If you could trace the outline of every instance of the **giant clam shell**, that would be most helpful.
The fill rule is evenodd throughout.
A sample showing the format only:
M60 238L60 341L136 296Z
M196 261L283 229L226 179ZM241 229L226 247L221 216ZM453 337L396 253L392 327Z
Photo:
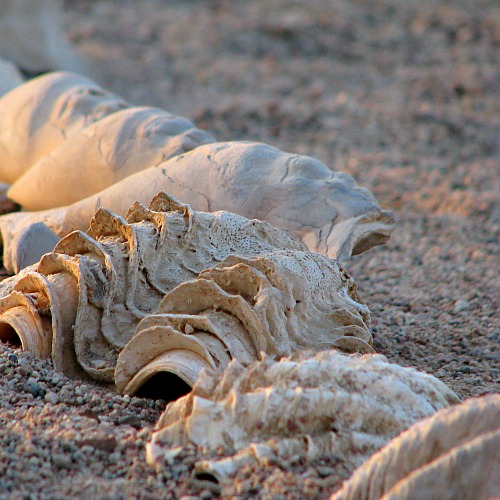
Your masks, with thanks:
M160 189L202 211L226 210L251 218L265 220L286 231L306 245L308 249L338 259L344 259L387 241L394 225L393 215L382 210L369 192L359 187L349 175L333 171L319 161L309 157L287 153L260 143L237 142L215 143L210 135L196 128L187 120L153 108L123 108L124 103L83 78L63 73L55 73L34 80L15 89L0 100L0 151L6 152L0 162L0 182L13 183L7 195L25 209L38 211L0 217L0 232L3 243L4 265L13 273L36 261L25 258L27 245L31 245L30 255L43 255L55 240L76 229L85 230L97 207L106 207L122 217L133 202L147 203Z
M381 450L360 466L338 492L332 496L330 500L384 499L417 498L432 498L450 500L463 498L483 500L500 497L500 456L498 452L500 445L500 395L493 394L477 398L468 399L463 404L442 410L429 418L416 424L394 439Z
M368 329L369 312L357 295L355 282L337 263L326 257L304 251L303 245L269 224L223 211L214 213L197 212L162 192L152 200L149 209L138 203L133 205L125 219L103 208L97 211L87 232L75 231L64 238L32 268L4 285L0 306L0 340L19 339L23 348L41 356L52 356L57 369L69 375L85 375L110 383L116 380L117 388L132 393L158 372L169 372L193 386L202 368L224 367L232 357L250 360L260 357L261 351L283 356L297 349L336 347L370 352L371 336ZM182 368L184 358L189 359L188 368ZM121 350L123 355L114 371Z
M197 471L223 481L244 465L279 460L285 463L293 457L305 460L315 460L324 457L336 457L352 470L396 435L420 419L431 415L436 411L459 401L456 395L442 383L430 375L389 363L382 355L348 355L332 350L312 355L309 351L276 362L270 357L246 363L234 359L223 372L205 372L189 394L169 404L159 421L151 442L147 446L147 458L149 463L163 466L177 447L193 444L207 450L223 450L227 458L197 463Z
M0 99L0 182L12 184L35 164L58 148L76 132L79 132L87 126L109 115L129 106L125 101L83 76L65 72L54 72L33 79L15 88ZM67 169L74 167L76 157Z
M190 386L194 385L203 368L224 368L233 358L248 362L261 357L261 352L281 357L303 349L322 350L336 348L353 352L374 352L371 346L372 338L368 328L369 310L359 299L354 281L335 261L314 253L294 250L276 250L251 258L232 255L215 267L202 272L197 278L180 285L165 295L156 312L141 320L134 336L120 353L115 372L115 382L120 391L134 393L146 382L158 373L171 370ZM171 352L182 348L187 356L199 358L195 372L191 367L189 373L171 359ZM167 387L163 398L169 398ZM176 360L181 353L176 352Z

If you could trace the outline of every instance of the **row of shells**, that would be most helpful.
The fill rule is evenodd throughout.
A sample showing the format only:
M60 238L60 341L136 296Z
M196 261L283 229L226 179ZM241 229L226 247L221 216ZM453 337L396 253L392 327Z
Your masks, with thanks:
M4 266L17 275L0 282L0 341L16 344L37 356L52 357L56 369L71 377L87 378L115 387L119 392L158 397L170 401L147 448L147 461L163 468L188 442L207 449L224 449L225 459L198 463L197 472L224 481L244 464L337 457L351 470L361 467L332 499L410 498L422 493L433 498L455 498L464 494L487 498L500 493L495 474L500 465L492 457L498 447L498 395L461 404L454 393L432 376L393 364L373 352L369 310L359 297L356 285L339 261L385 242L395 224L391 213L382 211L371 194L342 172L334 172L313 158L285 153L262 143L220 142L185 119L157 109L134 107L85 78L67 73L52 73L23 84L0 99L0 182L4 183L0 208L17 202L24 211L0 216Z

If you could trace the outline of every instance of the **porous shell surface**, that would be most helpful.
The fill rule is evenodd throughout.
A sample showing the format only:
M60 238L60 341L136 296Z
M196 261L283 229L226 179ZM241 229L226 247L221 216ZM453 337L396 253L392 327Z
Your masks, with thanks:
M345 270L335 261L314 253L295 250L278 250L262 251L255 257L231 255L215 267L201 272L196 279L184 283L165 295L156 312L141 321L134 336L120 354L115 373L115 382L120 391L133 393L150 378L161 371L172 371L192 387L203 368L224 368L233 358L248 362L260 358L263 352L279 358L303 349L320 350L336 348L349 352L374 352L371 346L372 338L369 328L369 311L358 296L355 283ZM192 362L184 364L190 369L186 371L179 366L180 351L176 352L175 370L170 369L172 352L181 348L190 359L199 358L194 371ZM165 386L163 399L169 400L169 388Z
M250 220L228 212L205 213L196 211L161 192L152 201L149 209L138 203L133 205L125 219L105 209L97 210L87 234L77 230L61 240L53 251L45 255L38 264L3 287L4 297L0 299L0 335L7 336L17 331L24 348L40 356L52 356L57 369L69 375L87 375L99 380L113 382L117 356L134 334L140 320L165 322L164 313L196 316L190 333L185 326L175 339L187 337L188 345L201 344L205 353L210 350L195 336L196 323L209 316L218 329L222 343L233 344L225 358L223 351L214 351L219 363L208 363L207 367L225 365L233 355L256 359L261 350L277 354L318 344L318 348L339 344L345 348L370 350L371 337L367 327L369 311L359 300L353 280L333 260L303 251L303 245L264 221ZM137 342L127 349L129 359L145 360L139 353L144 344ZM127 376L135 376L132 360L125 370ZM201 272L220 263L211 272ZM178 317L172 324L178 328Z
M330 500L337 500L421 498L452 499L462 498L487 499L500 497L500 456L498 452L500 444L500 395L493 394L477 398L472 398L459 405L442 410L425 420L416 424L394 439L381 450L363 464Z
M399 433L417 421L458 401L457 396L437 379L427 374L389 363L382 355L347 355L331 349L312 355L306 352L277 362L268 357L247 364L233 360L223 373L207 372L201 377L191 393L168 405L157 425L157 430L147 448L148 462L162 465L173 448L191 443L206 449L223 449L229 456L221 460L207 461L197 464L197 472L210 474L222 481L245 464L277 459L284 461L298 455L307 460L336 456L352 470Z

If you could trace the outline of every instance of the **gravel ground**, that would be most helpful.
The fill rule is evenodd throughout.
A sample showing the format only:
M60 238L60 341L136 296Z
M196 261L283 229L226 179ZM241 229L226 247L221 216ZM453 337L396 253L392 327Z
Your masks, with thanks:
M383 207L394 212L399 222L389 243L352 259L348 266L372 312L375 348L395 362L433 373L464 398L499 391L500 225L499 109L498 92L499 76L500 8L495 0L405 0L296 1L290 0L189 0L164 2L160 0L65 0L65 18L68 34L79 53L90 61L93 78L138 105L155 105L187 117L222 140L240 139L259 140L289 151L311 155L354 176L360 184L372 190ZM7 346L0 346L0 498L172 498L189 497L284 498L327 497L352 471L343 463L271 464L260 469L243 469L231 484L219 485L192 477L193 463L203 457L197 449L185 449L172 465L158 472L144 464L144 444L164 406L161 402L119 396L101 387L71 381L53 371L50 361L40 361Z

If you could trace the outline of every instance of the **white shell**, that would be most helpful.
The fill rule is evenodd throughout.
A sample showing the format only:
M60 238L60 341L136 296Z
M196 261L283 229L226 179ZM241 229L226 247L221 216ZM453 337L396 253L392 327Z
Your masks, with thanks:
M498 498L500 494L500 456L498 452L500 445L500 395L494 394L476 398L467 399L463 404L442 410L431 417L412 426L364 463L330 500L336 500L422 498L450 499L467 498L481 499Z
M285 358L277 362L268 357L261 361L255 361L245 364L234 360L223 373L206 372L200 379L191 393L169 404L159 421L151 442L147 446L147 458L150 463L163 464L165 450L190 444L211 450L221 448L229 457L197 464L197 472L208 473L220 480L227 478L245 463L256 463L278 458L285 462L296 454L309 461L327 456L340 458L352 470L396 435L420 419L431 415L436 411L458 401L456 395L438 380L427 374L389 363L381 355L346 355L336 351L324 351L313 356L309 353L301 353L295 358Z
M72 136L75 132L79 132L87 126L113 113L129 106L125 101L86 78L75 74L63 72L54 72L35 78L14 89L0 99L0 181L11 184L24 174L39 160L46 157ZM73 168L81 159L75 157L67 169Z
M172 373L186 376L189 385L194 384L202 367L213 368L226 365L233 356L249 360L260 357L260 350L279 356L305 347L324 348L335 346L346 349L370 351L371 336L367 327L369 311L358 299L354 281L333 261L325 257L303 251L303 246L270 224L226 212L206 213L196 211L161 192L152 201L149 209L137 203L132 206L126 220L105 209L97 210L87 234L77 230L61 240L52 252L46 254L36 266L3 286L3 296L0 300L0 339L7 340L17 333L24 348L40 356L52 356L57 369L69 375L85 375L108 382L116 381L119 390L123 390L133 377L151 362L151 331L158 331L160 339L153 357L163 356L172 365L172 355L168 354L174 337L174 348L187 350L189 376L175 371L175 366L183 364L177 357ZM165 371L165 365L156 363L153 370L136 384L137 388L158 371ZM207 338L208 329L198 331L208 320L218 328L212 339ZM117 357L127 344L122 360L114 374ZM231 345L226 356L216 346ZM212 309L212 315L199 306L203 304ZM127 345L142 319L137 335ZM232 304L233 309L224 308L223 301ZM200 286L216 293L204 293ZM223 308L217 322L217 308ZM255 294L255 304L248 295ZM197 369L191 368L198 358ZM213 271L201 272L214 266ZM185 319L186 314L197 317Z
M210 135L196 128L187 120L153 108L124 108L125 103L84 78L65 73L53 73L19 86L0 100L0 182L13 183L7 195L26 210L42 211L0 217L0 230L4 252L4 264L9 271L16 272L34 261L26 258L25 245L39 234L41 241L38 257L48 250L49 242L76 229L86 230L96 208L106 207L122 217L135 200L146 204L160 189L200 211L227 210L249 218L265 220L286 231L305 244L308 249L338 259L345 259L386 241L395 225L393 215L382 210L369 192L359 187L349 175L333 171L314 158L287 153L260 143L237 142L215 143ZM35 255L36 245L31 244L30 259ZM40 223L48 229L29 227Z

